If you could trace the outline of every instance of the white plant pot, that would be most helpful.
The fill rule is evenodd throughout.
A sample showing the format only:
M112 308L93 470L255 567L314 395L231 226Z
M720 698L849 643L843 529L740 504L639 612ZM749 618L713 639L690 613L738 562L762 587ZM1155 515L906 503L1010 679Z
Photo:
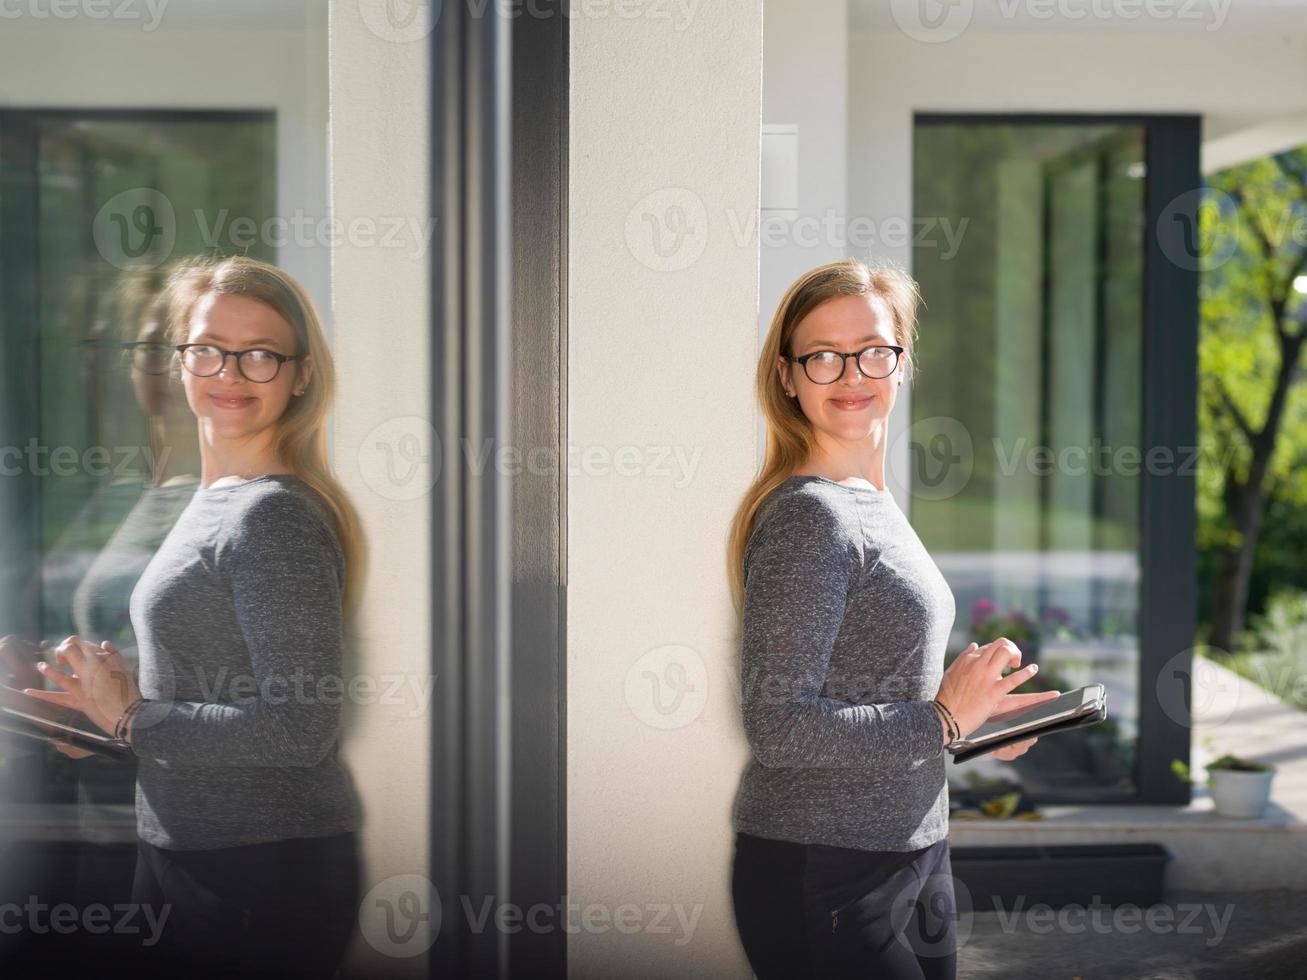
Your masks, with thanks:
M1233 818L1256 818L1262 815L1268 802L1274 769L1263 772L1253 772L1217 769L1209 771L1210 783L1209 787L1216 812L1223 816Z

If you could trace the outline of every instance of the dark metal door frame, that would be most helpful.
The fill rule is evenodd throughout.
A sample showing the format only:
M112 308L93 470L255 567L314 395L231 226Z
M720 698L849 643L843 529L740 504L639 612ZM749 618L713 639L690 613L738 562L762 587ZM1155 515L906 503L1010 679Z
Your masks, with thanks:
M464 912L464 899L479 910L487 899L522 912L542 903L556 909L566 892L565 753L565 253L567 22L558 2L540 2L533 17L506 18L492 5L479 17L460 5L444 5L432 37L432 206L438 226L432 265L432 421L444 456L433 494L433 650L439 693L433 725L431 876L442 902L443 920L430 962L431 976L566 976L566 934L559 912L547 919L553 928L512 930L474 929ZM474 473L467 458L488 445L491 464ZM531 461L527 467L496 465L499 459Z

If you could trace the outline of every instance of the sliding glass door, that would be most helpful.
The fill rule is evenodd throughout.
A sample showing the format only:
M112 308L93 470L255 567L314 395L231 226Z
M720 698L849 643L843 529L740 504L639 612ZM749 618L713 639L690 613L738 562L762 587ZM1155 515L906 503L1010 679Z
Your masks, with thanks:
M1159 542L1146 505L1159 480L1169 487L1187 479L1177 466L1147 468L1148 447L1180 449L1146 417L1144 394L1158 379L1150 376L1149 337L1175 331L1174 318L1149 294L1149 273L1181 273L1159 253L1149 211L1174 195L1149 176L1149 121L919 116L914 139L914 213L917 221L952 222L961 242L951 253L923 243L913 250L913 270L925 296L912 401L914 447L912 520L954 589L958 612L950 653L1004 634L1018 643L1026 661L1039 660L1042 674L1021 690L1103 684L1108 694L1109 722L1042 741L1025 757L993 774L1012 776L1041 801L1138 800L1147 781L1139 766L1143 722L1181 728L1188 719L1165 717L1153 687L1160 664L1188 648L1181 615L1161 611L1169 634L1143 656L1145 576L1168 574L1153 558ZM948 443L949 479L938 476L940 439ZM1169 354L1193 365L1196 352L1180 343ZM1192 538L1168 542L1191 554Z

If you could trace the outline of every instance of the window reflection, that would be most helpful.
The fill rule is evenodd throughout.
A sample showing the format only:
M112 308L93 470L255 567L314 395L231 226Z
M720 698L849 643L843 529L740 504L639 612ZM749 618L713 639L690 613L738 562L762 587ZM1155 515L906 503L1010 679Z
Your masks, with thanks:
M0 193L36 200L33 223L4 229L11 242L21 235L35 290L7 297L0 351L11 366L0 402L0 430L9 451L0 488L0 580L10 586L0 598L1 680L8 687L49 687L32 668L43 640L50 649L72 633L96 643L109 639L135 667L137 652L127 601L145 567L199 486L200 463L195 417L187 405L176 357L132 346L166 341L169 313L163 286L175 261L216 250L204 234L212 220L185 216L240 216L260 225L275 215L275 125L269 113L123 114L8 112L0 123L0 140L16 132L30 135L35 149L22 173L7 168ZM0 734L0 837L42 862L26 837L91 843L76 852L76 877L83 892L123 897L130 889L131 857L120 861L113 845L135 848L135 762L67 758L48 745ZM157 237L158 222L123 227L125 248L106 247L97 218L104 201L143 190L181 217ZM275 262L272 244L258 241L247 254ZM10 864L6 888L19 888L22 871Z
M1143 137L1142 127L1086 124L1049 125L919 120L915 135L914 209L917 220L949 221L965 230L955 255L921 244L913 249L913 267L927 304L921 316L918 383L912 394L912 520L954 590L958 612L950 652L1007 635L1042 672L1019 690L1060 689L1101 681L1108 692L1109 722L1042 741L1009 767L968 765L977 776L1013 777L1046 802L1104 799L1133 793L1138 712L1139 478L1142 313Z

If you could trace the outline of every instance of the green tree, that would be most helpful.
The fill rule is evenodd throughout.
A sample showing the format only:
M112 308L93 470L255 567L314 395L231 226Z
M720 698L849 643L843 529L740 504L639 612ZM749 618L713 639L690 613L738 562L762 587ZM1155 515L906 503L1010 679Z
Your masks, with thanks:
M1307 487L1300 476L1307 436L1302 377L1303 348L1307 337L1307 302L1302 277L1307 275L1307 148L1236 166L1213 176L1202 212L1203 253L1208 260L1202 279L1200 359L1200 430L1204 445L1199 498L1199 548L1207 552L1211 574L1209 593L1210 644L1234 651L1242 634L1260 536L1264 530L1268 499L1296 510L1307 507Z

